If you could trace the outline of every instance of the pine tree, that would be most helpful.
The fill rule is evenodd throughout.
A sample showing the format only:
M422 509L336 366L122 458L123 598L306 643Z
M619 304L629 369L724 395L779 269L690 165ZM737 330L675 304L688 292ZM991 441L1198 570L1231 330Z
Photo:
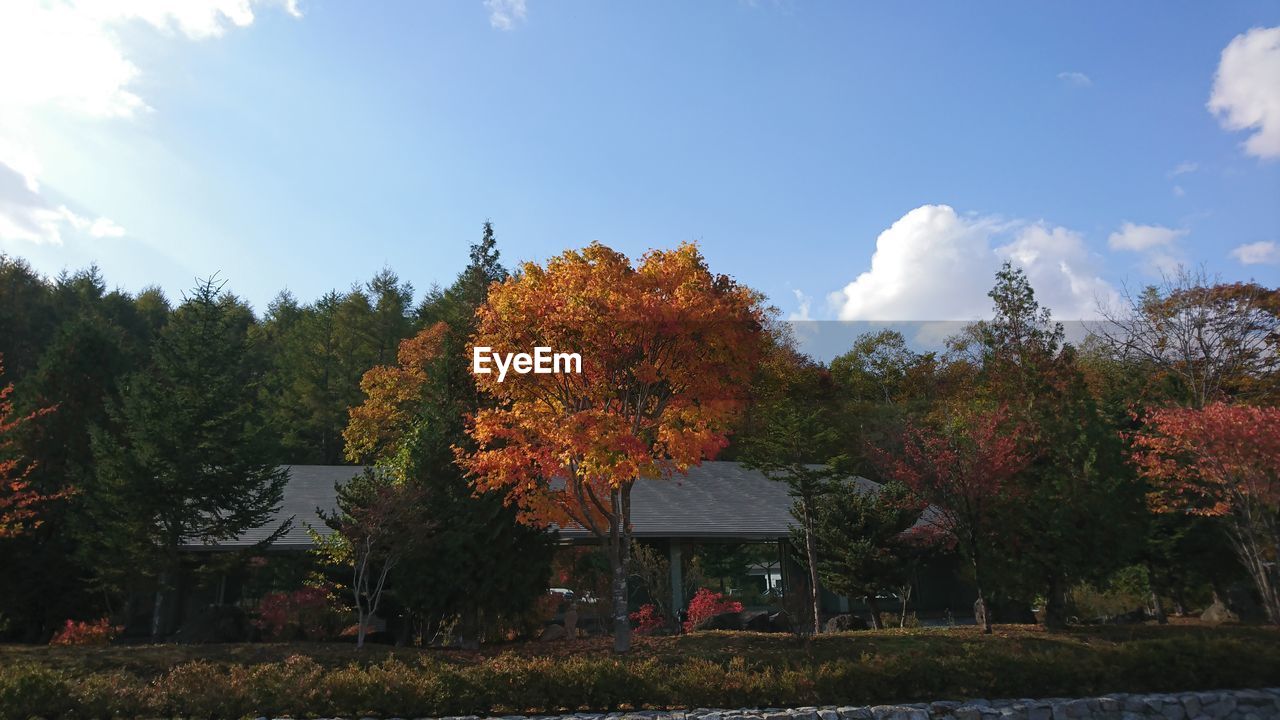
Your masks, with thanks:
M155 637L168 631L162 592L174 581L182 545L227 540L266 523L280 504L287 473L277 465L276 451L257 408L258 361L248 339L253 314L212 279L198 285L159 335L149 369L134 376L119 405L112 409L109 426L94 433L94 452L99 484L89 501L104 535L101 540L120 562L106 565L100 571L120 577L146 570L159 580L151 630Z

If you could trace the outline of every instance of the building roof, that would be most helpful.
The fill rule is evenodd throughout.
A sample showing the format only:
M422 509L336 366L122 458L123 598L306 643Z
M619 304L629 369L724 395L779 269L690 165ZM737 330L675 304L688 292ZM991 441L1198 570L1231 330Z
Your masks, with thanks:
M790 513L792 501L786 484L736 462L711 460L667 480L639 479L632 489L632 517L633 537L645 539L678 538L713 540L772 540L788 536L794 521ZM187 549L231 549L251 546L267 538L284 519L293 517L293 527L271 546L276 549L305 549L311 547L308 525L326 536L330 531L316 513L317 507L330 511L336 504L335 482L345 482L363 471L363 467L341 466L291 465L282 505L272 521L235 539L210 545L193 545ZM585 540L592 536L585 529L574 527L560 529L562 539ZM878 484L861 477L852 480L868 492L876 491Z
M317 507L329 513L336 508L335 483L348 481L362 472L365 468L357 466L288 465L289 478L283 492L282 504L271 520L262 526L247 531L237 538L209 544L193 543L183 547L188 550L237 549L252 546L265 540L286 520L292 518L292 524L289 530L271 545L272 549L309 549L313 545L307 528L313 528L325 536L331 532L317 513Z
M631 517L634 538L680 538L736 540L771 540L788 536L794 521L790 511L793 501L784 482L773 480L760 471L751 469L739 462L711 461L689 469L687 475L677 475L667 480L639 479L633 487ZM592 536L584 528L561 529L561 536L570 539L584 539ZM855 478L855 482L868 491L873 491L880 486L865 478Z

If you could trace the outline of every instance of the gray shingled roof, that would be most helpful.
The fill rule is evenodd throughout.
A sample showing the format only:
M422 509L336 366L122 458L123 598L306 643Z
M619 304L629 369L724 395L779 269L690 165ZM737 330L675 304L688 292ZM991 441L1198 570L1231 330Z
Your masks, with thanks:
M772 480L760 471L749 469L739 462L713 461L689 469L686 476L677 475L668 480L640 479L634 486L632 492L632 518L633 536L639 538L772 539L788 536L794 521L790 513L792 502L784 482ZM589 532L580 528L561 529L561 536L573 539L589 537ZM870 491L878 487L877 483L857 477L858 484Z
M715 461L704 463L668 480L640 479L632 490L632 521L634 537L742 540L769 540L787 536L793 523L790 513L792 502L785 483L772 480L759 471L749 469L737 462ZM331 509L335 506L334 482L349 480L362 471L362 467L292 465L280 512L273 521L238 538L211 546L191 546L190 549L236 548L249 546L263 540L286 518L294 515L294 524L288 533L272 546L278 549L303 549L311 546L306 524L327 535L329 530L316 514L316 507ZM590 537L589 531L574 527L560 530L561 538L584 539ZM854 480L867 491L874 491L879 485L863 477Z
M288 518L293 517L292 527L271 545L272 549L308 549L313 546L308 531L308 525L326 535L331 532L317 514L317 507L329 511L336 507L335 482L346 482L362 472L364 468L357 466L289 465L289 481L284 489L281 507L269 522L259 528L251 529L235 539L217 542L211 545L193 544L185 547L192 550L224 548L228 549L248 547L266 539Z

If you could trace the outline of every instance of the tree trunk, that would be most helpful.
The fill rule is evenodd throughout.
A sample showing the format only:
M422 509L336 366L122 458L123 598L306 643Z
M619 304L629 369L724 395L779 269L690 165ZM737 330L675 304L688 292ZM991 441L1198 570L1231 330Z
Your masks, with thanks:
M631 642L631 630L629 618L627 576L630 559L630 534L628 505L629 501L629 487L612 491L612 499L614 514L610 521L609 552L612 574L611 588L613 597L614 652L621 654L629 651Z
M159 641L161 635L162 623L162 610L164 598L164 586L163 579L155 593L153 607L151 626L151 638L153 642Z
M991 612L983 592L978 557L975 544L972 563L977 597L974 606L975 620L982 628L983 634L992 634Z
M1044 620L1044 628L1052 630L1059 630L1066 627L1066 588L1063 580L1059 575L1055 575L1050 578L1047 591Z
M481 643L482 624L478 609L470 607L462 613L460 625L459 642L461 649L468 650L479 650Z
M878 630L884 629L884 627L876 599L874 594L868 593L864 598L867 605L871 621L870 623L872 628Z
M901 604L900 613L899 628L906 628L906 620L910 598L913 590L913 586L909 584L900 588Z
M1154 614L1159 624L1163 625L1168 624L1168 618L1161 598L1158 591L1154 587L1151 591L1151 598Z
M980 589L977 594L977 598L974 604L974 613L975 621L982 629L983 634L992 634L991 614L986 601Z
M810 595L813 617L813 631L815 635L821 633L822 628L821 619L819 573L818 575L816 542L812 529L812 520L810 508L810 501L806 499L803 504L805 529L804 527L806 552L809 575Z
M1280 523L1270 511L1247 498L1236 502L1237 508L1229 526L1229 536L1238 556L1251 576L1269 622L1280 626L1280 569L1271 554L1280 555Z

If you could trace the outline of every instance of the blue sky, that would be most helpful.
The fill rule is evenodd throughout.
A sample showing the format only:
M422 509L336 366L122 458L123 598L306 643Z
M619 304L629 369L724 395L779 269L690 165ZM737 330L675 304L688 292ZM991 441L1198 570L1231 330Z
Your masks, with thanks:
M53 3L17 1L0 10L0 116L0 249L50 274L98 262L110 283L132 290L154 283L174 294L216 271L260 310L285 286L303 300L365 280L386 264L420 288L452 281L485 219L494 221L505 260L539 260L595 239L630 254L696 239L714 268L762 290L786 314L817 319L901 320L966 319L983 313L993 269L1006 258L1024 267L1061 318L1085 317L1102 301L1184 262L1223 276L1280 285L1280 5L1274 2L920 3L737 1L610 3L570 0L367 3L330 0Z

